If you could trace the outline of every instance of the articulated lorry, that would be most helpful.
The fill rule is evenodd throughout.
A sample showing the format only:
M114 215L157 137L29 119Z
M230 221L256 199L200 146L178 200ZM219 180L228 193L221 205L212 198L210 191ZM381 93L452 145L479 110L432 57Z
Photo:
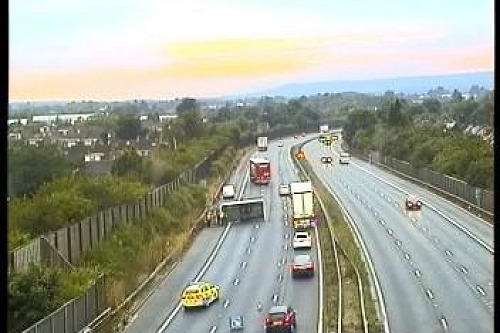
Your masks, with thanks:
M267 151L268 146L267 137L258 137L257 140L257 149L260 151Z
M290 185L290 190L292 198L293 214L293 226L295 230L300 230L309 228L311 225L311 221L314 217L313 193L312 188L312 182L291 182Z
M271 173L269 160L262 158L250 158L249 164L250 168L250 181L256 184L268 184L270 181Z

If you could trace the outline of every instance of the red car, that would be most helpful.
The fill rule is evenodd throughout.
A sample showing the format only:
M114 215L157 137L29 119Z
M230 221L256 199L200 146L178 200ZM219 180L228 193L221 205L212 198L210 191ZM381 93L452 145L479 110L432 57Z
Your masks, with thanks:
M280 305L278 306L273 306L270 310L266 316L265 323L265 333L278 332L287 332L291 333L296 327L296 313L290 306Z
M296 255L293 262L292 269L292 277L296 277L305 275L308 276L313 276L314 274L314 263L309 254L302 254L300 255Z
M411 196L411 195L407 197L405 201L405 205L407 210L420 210L422 206L422 202L414 196Z

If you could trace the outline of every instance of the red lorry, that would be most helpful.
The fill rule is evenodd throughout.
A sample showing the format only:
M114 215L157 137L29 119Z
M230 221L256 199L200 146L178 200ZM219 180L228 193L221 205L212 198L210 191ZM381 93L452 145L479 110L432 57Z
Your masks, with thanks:
M271 174L270 169L270 161L264 158L250 158L250 181L256 184L269 184Z

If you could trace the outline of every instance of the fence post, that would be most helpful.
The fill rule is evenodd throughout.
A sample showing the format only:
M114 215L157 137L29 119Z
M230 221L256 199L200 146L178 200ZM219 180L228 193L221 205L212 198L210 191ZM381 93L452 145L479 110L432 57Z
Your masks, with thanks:
M71 235L71 231L69 227L66 227L67 240L68 250L68 261L73 264L74 264L72 250Z
M481 202L482 196L482 190L480 188L476 187L475 190L475 198L478 206L481 207L482 207L482 200Z

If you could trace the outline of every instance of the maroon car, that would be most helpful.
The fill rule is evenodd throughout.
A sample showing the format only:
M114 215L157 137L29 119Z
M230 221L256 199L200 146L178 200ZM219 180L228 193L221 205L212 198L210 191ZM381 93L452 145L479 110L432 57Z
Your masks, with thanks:
M292 267L292 277L296 277L305 275L308 276L313 276L314 274L314 263L309 254L302 254L300 255L296 255L293 262Z
M291 333L296 327L296 313L290 306L280 305L278 306L273 306L270 310L266 316L265 323L265 333L278 332L287 332Z
M407 197L405 201L405 205L407 210L420 210L422 206L422 202L414 196L411 195Z

